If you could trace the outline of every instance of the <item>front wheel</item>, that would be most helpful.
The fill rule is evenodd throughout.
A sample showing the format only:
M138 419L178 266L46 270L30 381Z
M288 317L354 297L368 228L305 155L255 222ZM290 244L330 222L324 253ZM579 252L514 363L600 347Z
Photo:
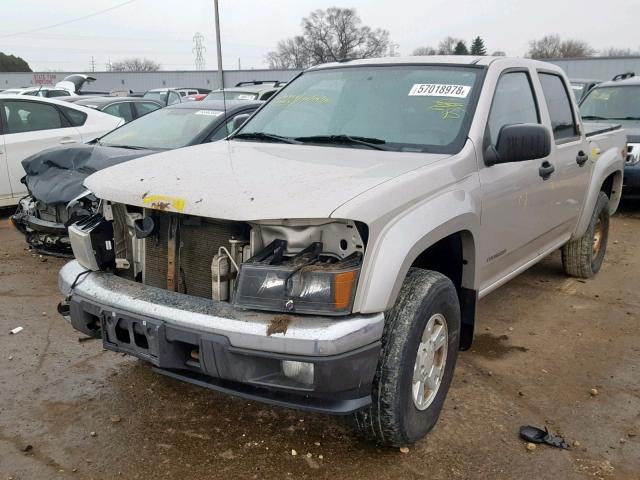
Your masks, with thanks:
M437 272L411 268L405 280L396 303L387 316L382 341L382 351L372 389L372 404L354 415L356 427L365 436L385 446L401 446L413 443L425 436L434 426L437 421L452 379L459 347L460 321L460 308L456 290L450 279Z
M609 204L609 198L604 192L600 192L592 216L588 229L582 237L571 241L562 247L562 262L565 273L570 276L584 279L593 277L600 269L605 256L608 239L610 215Z

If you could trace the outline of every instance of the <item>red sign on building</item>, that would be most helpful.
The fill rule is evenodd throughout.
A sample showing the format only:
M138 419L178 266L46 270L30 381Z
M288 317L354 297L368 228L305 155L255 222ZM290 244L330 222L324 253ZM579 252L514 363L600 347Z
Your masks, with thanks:
M55 85L57 82L57 75L52 73L33 73L32 85Z

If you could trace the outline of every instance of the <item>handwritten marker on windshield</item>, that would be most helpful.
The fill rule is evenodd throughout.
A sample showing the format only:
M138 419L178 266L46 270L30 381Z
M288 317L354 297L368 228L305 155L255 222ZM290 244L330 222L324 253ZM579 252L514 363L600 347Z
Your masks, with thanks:
M22 331L23 329L23 327L17 327L11 330L10 329L10 334L16 334Z

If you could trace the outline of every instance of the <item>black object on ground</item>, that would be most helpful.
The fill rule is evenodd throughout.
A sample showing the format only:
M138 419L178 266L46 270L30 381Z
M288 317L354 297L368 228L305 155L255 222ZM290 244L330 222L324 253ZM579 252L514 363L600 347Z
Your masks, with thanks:
M520 437L524 440L535 444L539 444L543 443L558 448L569 449L569 446L563 437L552 435L545 426L544 430L531 426L520 426Z

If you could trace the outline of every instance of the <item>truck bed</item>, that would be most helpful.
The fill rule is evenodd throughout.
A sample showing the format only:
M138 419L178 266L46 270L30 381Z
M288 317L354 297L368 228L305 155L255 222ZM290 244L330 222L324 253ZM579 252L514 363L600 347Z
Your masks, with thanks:
M595 136L604 133L620 129L621 125L620 124L602 123L584 123L585 134L587 138Z

